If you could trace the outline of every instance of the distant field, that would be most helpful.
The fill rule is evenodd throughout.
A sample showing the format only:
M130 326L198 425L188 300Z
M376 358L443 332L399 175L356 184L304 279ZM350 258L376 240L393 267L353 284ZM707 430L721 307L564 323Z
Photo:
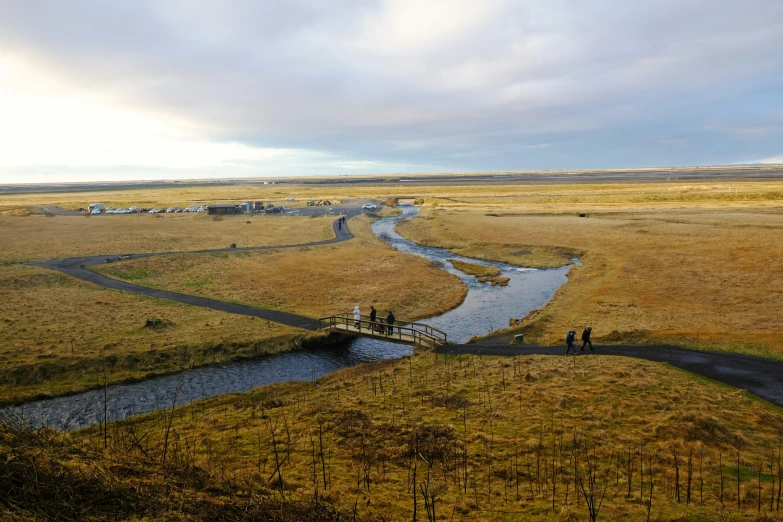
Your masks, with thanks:
M327 216L314 218L300 216L272 215L246 216L214 216L185 213L181 214L73 216L48 217L40 215L18 216L0 216L0 261L20 261L48 259L81 255L95 255L225 248L234 243L240 246L280 245L318 241L335 237L331 226L336 218Z
M355 236L354 240L332 245L273 251L228 253L224 254L190 254L133 260L115 264L96 266L96 270L112 277L131 281L142 285L244 303L317 317L338 313L349 313L357 304L368 314L371 303L383 313L391 308L398 318L414 319L439 314L462 302L466 291L460 280L422 258L397 252L372 234L369 227L371 220L364 215L349 220L349 225Z
M165 207L226 202L261 201L279 203L288 206L302 206L309 200L329 199L334 200L361 198L385 199L391 196L411 196L432 198L431 203L453 204L457 203L480 204L491 207L523 203L544 211L555 205L578 205L588 207L633 203L637 205L668 203L674 205L684 203L698 205L716 201L725 204L748 201L765 202L783 201L783 181L744 182L676 181L661 183L637 183L625 181L617 183L548 184L543 176L539 185L499 184L425 185L402 183L378 185L241 185L206 187L181 187L132 189L113 191L0 195L0 212L26 206L59 206L70 209L86 208L90 203L101 202L117 207ZM296 198L293 202L284 201L289 195ZM120 218L133 216L108 216Z
M756 193L748 185L736 194L707 193L703 198L675 204L664 196L674 187L658 186L658 192L632 191L603 187L600 206L596 201L575 206L567 201L554 201L545 212L540 203L530 204L506 202L488 209L485 199L478 203L459 201L426 206L421 217L399 226L400 233L416 241L450 248L459 253L535 266L553 266L559 257L577 253L585 265L571 269L568 282L545 308L527 318L520 328L533 343L561 344L567 330L592 325L598 342L653 343L669 342L694 347L738 351L779 358L783 356L780 333L783 328L783 264L774 261L783 257L783 201L764 199L775 193L768 184L760 184ZM580 218L576 211L588 214Z
M0 266L0 300L3 304L0 327L0 403L27 400L40 394L53 395L86 389L103 380L104 368L110 383L238 357L289 349L293 338L307 336L306 332L274 323L106 289L82 282L57 272L26 266ZM144 328L148 319L160 319L172 323L169 327L158 329Z

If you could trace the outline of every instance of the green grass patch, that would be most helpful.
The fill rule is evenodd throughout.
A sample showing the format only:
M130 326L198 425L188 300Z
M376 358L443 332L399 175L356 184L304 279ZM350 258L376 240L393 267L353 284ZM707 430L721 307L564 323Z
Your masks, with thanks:
M211 283L212 282L212 278L202 278L186 283L185 282L185 286L192 288L200 288L205 286Z

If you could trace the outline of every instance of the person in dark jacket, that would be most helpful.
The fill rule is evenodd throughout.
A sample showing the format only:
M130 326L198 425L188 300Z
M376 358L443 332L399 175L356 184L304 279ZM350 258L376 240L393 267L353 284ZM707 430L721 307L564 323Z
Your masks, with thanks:
M576 355L577 351L574 344L575 340L575 331L573 330L569 330L566 337L567 349L564 355L568 355L570 350L573 349L574 352Z
M584 351L585 346L589 345L590 349L590 351L593 351L593 347L590 338L592 330L592 329L593 328L588 326L583 332L581 336L583 343L582 348L581 346L581 351Z
M391 335L393 332L393 323L394 325L396 319L391 310L388 314L386 320L386 321L388 325L387 335Z
M371 307L370 316L371 328L373 331L377 328L376 327L377 312L373 305Z

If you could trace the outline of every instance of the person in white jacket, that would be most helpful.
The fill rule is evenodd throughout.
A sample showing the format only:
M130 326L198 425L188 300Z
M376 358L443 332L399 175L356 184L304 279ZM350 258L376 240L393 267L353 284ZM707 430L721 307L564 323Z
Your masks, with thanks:
M360 330L360 325L361 315L360 310L358 305L354 309L353 314L355 322L355 327Z

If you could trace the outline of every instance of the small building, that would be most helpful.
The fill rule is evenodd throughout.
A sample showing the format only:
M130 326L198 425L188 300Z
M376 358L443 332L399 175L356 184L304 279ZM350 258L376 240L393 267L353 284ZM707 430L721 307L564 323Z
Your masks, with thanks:
M245 202L240 204L237 207L240 213L241 212L252 212L254 207L252 202Z
M260 201L256 201L255 203L254 201L254 211L259 212L264 210L264 203Z
M234 214L238 213L238 209L237 205L225 204L219 205L211 205L207 207L207 211L209 215L223 215Z

